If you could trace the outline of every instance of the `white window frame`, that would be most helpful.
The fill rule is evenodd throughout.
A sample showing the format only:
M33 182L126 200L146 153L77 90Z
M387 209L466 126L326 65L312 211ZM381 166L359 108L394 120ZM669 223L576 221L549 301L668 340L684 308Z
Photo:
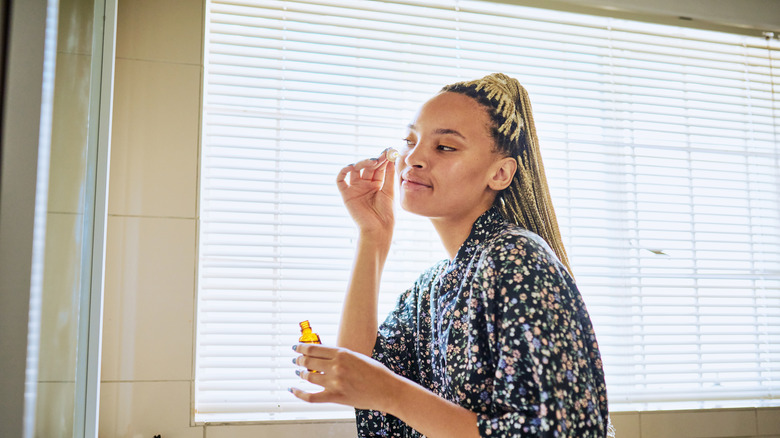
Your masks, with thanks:
M326 342L335 339L338 309L351 262L354 231L332 183L338 167L375 153L396 142L417 106L447 83L500 70L519 78L530 91L548 176L570 260L593 319L604 357L612 411L631 410L779 405L780 370L780 317L779 164L778 141L778 42L771 39L615 19L484 2L446 1L365 2L341 17L327 15L339 1L310 2L311 14L295 1L283 2L252 17L229 14L212 24L210 10L234 12L261 0L207 1L201 189L198 325L195 394L198 421L261 421L342 418L352 410L302 404L285 392L296 383L288 347L296 338L298 320L309 319ZM399 225L382 288L381 320L397 297L426 265L444 256L434 232L424 221L398 210ZM762 375L774 395L756 396L756 390L719 392L717 386L741 385L744 374ZM499 55L485 52L496 42L482 33L493 26L514 34L500 39L524 48L522 55L492 47ZM734 91L715 96L718 80L729 85L744 81L744 113L734 112ZM706 358L730 354L736 364L750 361L740 354L753 355L755 367L734 371L728 361L709 367ZM220 381L240 392L233 409L218 400L230 391L208 393ZM337 44L312 51L334 23L342 33ZM718 182L730 177L726 169L742 174L743 193ZM746 354L736 345L750 338L758 348ZM304 60L316 60L314 79L307 79ZM718 318L734 323L738 333L718 329ZM648 42L674 48L681 63ZM670 380L659 379L672 366L683 370ZM739 333L751 318L758 333ZM307 232L312 219L328 232ZM293 202L284 207L271 206L284 195ZM268 365L267 381L251 374ZM266 388L273 397L261 400L252 395ZM722 258L722 245L731 245L733 258ZM288 194L272 192L271 186L287 186ZM211 156L212 145L232 144ZM290 234L260 236L287 227ZM686 187L683 194L669 193L679 183ZM690 391L713 393L706 397L689 397ZM734 289L749 294L743 298L729 297ZM771 65L761 59L761 54L774 53ZM312 137L318 150L303 151ZM717 239L724 228L734 241ZM367 30L362 20L381 19ZM218 207L240 214L229 219ZM693 375L702 381L685 390ZM221 340L236 347L210 347ZM691 107L676 106L678 101L695 101ZM500 66L490 62L491 56L505 59ZM730 338L733 349L717 349ZM638 77L623 73L639 66ZM365 91L361 97L348 97L350 91ZM686 85L678 90L670 87L676 80ZM341 59L352 64L326 64ZM247 380L235 379L244 369ZM231 220L241 226L226 229ZM642 387L654 387L635 397ZM679 323L677 332L664 332ZM683 389L672 395L663 390ZM743 202L747 190L754 196Z

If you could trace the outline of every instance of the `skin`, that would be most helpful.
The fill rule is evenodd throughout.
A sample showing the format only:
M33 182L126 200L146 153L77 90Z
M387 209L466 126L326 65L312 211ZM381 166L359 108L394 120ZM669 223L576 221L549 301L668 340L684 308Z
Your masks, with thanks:
M337 177L337 184L346 207L359 229L355 262L345 301L337 347L307 344L293 346L297 353L296 364L304 368L299 371L301 378L324 388L315 394L291 388L296 397L311 403L334 402L359 408L377 410L394 415L428 437L479 437L476 413L442 398L417 384L394 373L370 357L376 338L378 324L376 313L381 275L390 247L394 225L393 204L396 176L399 181L399 200L405 210L428 217L437 231L450 258L454 258L478 217L492 206L498 192L510 184L516 170L516 160L497 154L490 132L490 119L485 109L469 96L448 92L438 94L423 105L411 124L396 164L388 160L385 151L377 159L369 159L344 167Z

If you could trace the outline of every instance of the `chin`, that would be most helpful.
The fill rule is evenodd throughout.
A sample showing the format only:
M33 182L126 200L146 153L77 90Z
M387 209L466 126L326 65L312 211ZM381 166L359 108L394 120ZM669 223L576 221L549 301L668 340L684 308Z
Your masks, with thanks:
M412 214L419 216L431 218L429 217L437 216L428 209L410 202L406 202L402 199L400 203L400 207L405 211Z

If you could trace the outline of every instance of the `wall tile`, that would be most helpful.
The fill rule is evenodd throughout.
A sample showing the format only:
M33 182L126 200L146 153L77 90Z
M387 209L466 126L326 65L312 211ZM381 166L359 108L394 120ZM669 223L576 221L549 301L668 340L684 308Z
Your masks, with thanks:
M687 437L705 438L728 437L751 437L756 435L756 415L754 409L714 409L698 411L676 411L640 413L641 438L666 438Z
M203 0L121 0L118 5L117 42L116 51L118 58L140 59L201 65L202 61L203 16L205 8Z
M109 193L109 214L195 218L197 196L198 148L200 110L200 68L195 66L117 59L116 72Z
M306 437L329 438L354 438L356 434L355 421L345 421L343 422L321 422L286 424L248 425L240 426L206 426L206 438L293 438Z
M112 217L108 220L102 373L102 381L133 380L190 380L192 376L194 291L196 233L194 220L186 219L119 217Z
M780 436L780 407L773 408L762 408L757 410L757 427L759 435L776 435Z
M105 383L101 385L100 403L99 436L115 438L150 438L154 436L185 438L203 438L203 427L190 427L190 417L191 407L189 382L124 382L122 383Z
M640 438L640 416L638 412L616 412L614 413L610 413L611 420L616 432L616 437L623 438Z

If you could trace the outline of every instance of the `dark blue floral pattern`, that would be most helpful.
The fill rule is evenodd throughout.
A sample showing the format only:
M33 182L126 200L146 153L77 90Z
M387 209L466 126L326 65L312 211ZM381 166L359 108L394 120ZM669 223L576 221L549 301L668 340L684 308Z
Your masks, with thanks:
M478 427L482 437L603 437L607 435L608 414L606 390L600 355L590 318L574 281L546 243L535 234L505 222L496 209L490 209L476 221L470 235L451 262L444 260L423 273L412 287L402 294L395 309L380 326L373 356L393 371L478 414ZM395 417L376 411L358 410L356 415L359 437L418 437L423 436Z

